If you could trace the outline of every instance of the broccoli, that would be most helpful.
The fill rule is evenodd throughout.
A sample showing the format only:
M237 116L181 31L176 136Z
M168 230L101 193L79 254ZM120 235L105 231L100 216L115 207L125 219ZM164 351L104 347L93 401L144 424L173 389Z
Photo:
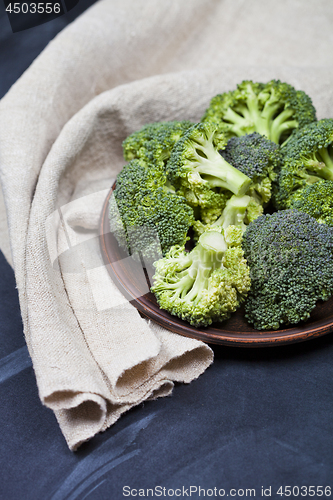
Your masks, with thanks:
M169 122L158 122L145 125L143 128L127 137L123 144L123 153L126 161L130 161L134 159L143 159L146 163L163 168L166 161L170 157L171 151L174 145L193 123L189 121L171 121Z
M277 80L273 80L265 84L251 81L242 81L235 90L218 95L213 98L201 121L212 121L218 124L223 123L228 133L232 136L242 136L256 131L270 140L278 144L284 143L296 128L301 128L307 124L316 120L316 113L310 97L304 91L298 91L290 85Z
M323 119L319 121L312 123L301 129L295 132L283 149L283 164L278 179L277 185L274 189L274 193L273 197L275 206L279 209L291 208L293 200L298 191L323 179L328 180L333 180L333 119Z
M333 181L327 180L321 180L303 189L298 190L293 198L293 202L291 207L300 211L308 214L314 218L320 223L324 223L333 226Z
M263 213L263 209L256 199L248 195L238 196L233 195L228 201L220 217L213 224L221 226L225 229L230 225L234 225L241 228L243 233L248 224L254 220Z
M281 166L281 160L280 147L276 144L265 137L256 132L239 137L234 137L230 138L224 150L220 152L226 161L235 167L250 178L252 182L247 194L256 197L261 204L267 204L271 197L271 185L276 179Z
M219 193L219 197L216 197L216 202L214 206L213 202L211 207L199 207L199 210L194 210L195 216L198 222L202 223L206 225L211 224L217 219L221 216L222 212L226 205L228 200L233 196L231 192L223 191L225 192Z
M114 196L110 203L109 215L111 227L121 247L128 250L132 254L140 251L148 260L155 260L168 251L175 244L184 245L188 238L187 233L194 220L193 209L187 205L184 198L178 195L165 185L166 177L158 169L150 168L142 161L133 160L125 166L117 177L116 187L114 191Z
M240 196L232 195L222 204L220 204L203 213L194 224L194 231L197 236L210 227L219 226L226 227L229 225L236 225L241 227L244 231L247 224L263 213L263 207L269 202L271 195L271 182L275 180L279 169L281 160L280 147L259 134L255 132L241 137L232 137L227 143L225 149L220 151L220 153L226 161L250 178L252 182L249 186L245 195Z
M264 213L263 212L263 208L256 198L247 195L239 196L233 195L227 202L220 216L212 222L204 224L200 220L196 220L193 225L194 234L196 239L207 230L213 230L221 228L225 229L229 226L235 226L239 228L244 232L248 224Z
M244 258L241 246L241 229L230 226L223 234L218 231L208 231L202 234L196 246L190 252L186 252L184 246L173 246L164 258L155 263L156 269L151 290L155 295L161 308L197 327L205 327L214 322L219 322L229 318L230 314L236 310L244 299L250 287L249 269Z
M205 208L214 208L219 204L223 206L230 195L229 192L239 195L244 194L252 181L247 176L225 161L218 151L226 146L227 140L225 136L216 125L207 122L193 125L175 145L166 166L168 178L172 185L176 187L179 193L183 195L191 206L199 206ZM227 191L227 196L222 192Z
M288 325L297 323L308 319L318 300L328 300L333 292L333 231L331 227L324 224L320 224L309 215L294 209L287 209L270 214L262 215L249 225L243 235L243 245L244 254L250 268L251 286L245 306L245 318L259 330L276 330L283 324Z

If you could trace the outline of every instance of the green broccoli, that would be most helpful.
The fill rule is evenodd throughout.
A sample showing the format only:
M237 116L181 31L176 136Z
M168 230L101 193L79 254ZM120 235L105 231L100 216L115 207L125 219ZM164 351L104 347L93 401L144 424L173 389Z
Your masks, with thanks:
M168 178L172 185L176 187L179 193L183 195L191 206L199 206L205 208L214 208L219 205L223 206L230 195L229 192L239 195L244 194L252 181L247 176L225 161L219 153L219 149L224 149L228 140L215 124L207 123L197 123L189 129L175 145L166 167Z
M224 237L220 231L208 231L202 234L193 250L186 252L184 246L173 246L165 257L155 263L156 270L153 280L152 292L154 293L161 308L197 327L205 327L215 322L219 322L229 318L230 314L236 310L244 299L250 287L249 269L244 258L241 246L241 229L230 226L224 233Z
M271 182L275 180L279 169L281 160L280 147L259 134L255 132L254 133L239 137L232 137L227 143L225 149L220 151L220 153L226 161L239 170L251 179L251 183L247 190L246 195L238 196L234 195L230 196L224 203L212 208L205 213L202 212L194 224L194 229L196 237L208 228L218 226L226 227L229 225L236 225L241 227L243 231L250 222L263 213L263 207L269 202L271 195Z
M272 181L276 180L279 171L281 167L281 155L279 146L258 133L254 132L240 137L234 137L230 138L224 150L220 152L226 161L232 165L250 178L252 182L250 187L246 193L257 198L260 203L264 205L268 203L271 197L271 189Z
M299 211L289 209L261 216L249 225L243 235L243 245L244 254L250 268L251 288L245 306L245 318L259 330L275 330L284 325L296 324L308 319L318 300L328 300L333 293L333 231L331 227L324 224L320 224L309 215Z
M194 220L193 209L187 205L184 198L178 195L165 185L166 178L159 169L149 168L143 161L133 160L125 166L117 177L116 187L114 191L114 196L111 200L109 214L111 229L114 233L121 247L128 250L132 254L140 251L148 260L155 260L168 251L175 244L184 245L188 238L187 233Z
M235 226L239 228L244 232L248 224L264 213L263 212L263 208L257 199L248 195L239 196L233 195L227 202L220 216L215 220L205 224L201 220L196 220L193 225L194 234L196 239L207 230L220 230L221 228L225 229L229 226Z
M234 225L241 228L243 233L245 230L247 225L258 217L263 213L262 205L254 198L248 195L238 196L233 195L228 201L220 217L214 223L214 225L218 225L226 229L230 225Z
M174 145L193 124L191 121L171 121L169 122L158 122L145 125L143 128L127 137L123 144L123 153L126 161L130 161L134 159L143 159L147 164L151 164L163 168L166 161L170 157L171 151Z
M218 95L213 98L201 121L212 121L218 124L223 123L230 136L242 136L256 131L270 140L278 144L284 143L296 128L301 128L307 124L316 120L316 113L310 98L305 92L296 90L290 85L277 80L273 80L265 84L251 81L243 81L235 90Z
M275 206L279 209L291 208L295 195L298 195L298 190L303 189L323 179L328 180L333 180L333 119L323 119L319 121L312 123L301 129L295 132L283 149L283 165L280 171L277 184L275 188L273 197Z
M321 180L303 189L298 190L293 198L293 203L290 207L306 213L313 217L320 223L324 223L333 226L333 181L327 180Z

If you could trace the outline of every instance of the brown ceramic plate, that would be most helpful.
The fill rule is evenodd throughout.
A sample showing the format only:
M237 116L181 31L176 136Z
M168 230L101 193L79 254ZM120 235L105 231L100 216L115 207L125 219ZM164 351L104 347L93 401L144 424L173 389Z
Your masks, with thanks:
M110 191L105 202L101 216L100 235L102 254L109 273L120 290L143 315L173 332L209 343L246 347L272 346L303 341L324 335L333 331L333 298L326 302L320 302L307 322L297 326L278 330L261 332L252 328L245 320L242 308L234 313L230 319L222 323L218 323L206 328L198 329L160 309L154 296L149 290L149 277L151 273L125 254L119 246L114 236L110 231L108 216L108 204L113 191L115 184Z

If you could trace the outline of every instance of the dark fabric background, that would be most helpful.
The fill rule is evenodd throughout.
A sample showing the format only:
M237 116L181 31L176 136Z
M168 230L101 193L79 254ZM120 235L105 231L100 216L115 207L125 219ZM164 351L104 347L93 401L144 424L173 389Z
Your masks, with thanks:
M201 498L211 496L215 498L225 490L225 496L240 498L251 496L247 489L254 488L256 497L263 497L262 488L273 498L285 498L277 493L279 487L292 486L333 486L332 418L333 334L309 342L282 347L259 349L240 349L215 346L215 362L200 378L189 385L177 385L171 397L143 404L124 415L112 428L97 436L74 453L69 451L52 412L41 405L29 356L25 346L13 271L0 253L0 386L1 394L0 417L0 500L84 500L116 500L128 497L153 497L153 488L155 497ZM82 0L69 13L45 24L13 34L3 4L0 0L0 98L4 95L51 39L64 27L94 2ZM311 492L295 489L291 497L316 498L320 496L320 489L313 497Z

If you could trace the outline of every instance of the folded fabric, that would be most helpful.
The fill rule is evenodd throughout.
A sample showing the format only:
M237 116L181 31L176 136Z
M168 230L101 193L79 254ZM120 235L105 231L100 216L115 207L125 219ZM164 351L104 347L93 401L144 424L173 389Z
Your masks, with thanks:
M291 51L287 42L270 54L270 67L260 67L272 43L269 31L264 38L267 43L264 51L254 49L261 35L248 29L243 16L238 17L238 8L247 9L244 2L194 0L188 3L175 0L158 5L152 0L105 0L95 5L54 40L0 103L0 172L8 218L11 247L27 344L31 355L42 402L53 409L70 449L74 450L83 442L115 422L123 412L145 400L170 394L175 382L190 382L204 372L213 360L212 350L201 342L172 333L140 316L135 307L124 299L110 278L101 256L98 237L100 215L105 198L123 163L121 144L125 137L148 122L181 119L199 120L213 95L228 90L244 79L266 80L280 78L310 93L320 117L332 116L333 70L314 66L325 65L330 57L330 43L323 47L319 59L310 38L305 37L301 45L290 36ZM292 2L267 3L259 0L252 3L248 16L252 21L260 11L263 24L277 10L277 22L272 29L276 45L282 33L278 29L288 17L287 33L296 17L300 31L313 22L311 16L316 4L320 12L329 2L312 2L297 9ZM332 37L329 23L318 26L317 48L326 35ZM313 69L282 66L282 61L291 65L312 64ZM249 47L247 61L242 50ZM281 4L288 10L281 12Z

